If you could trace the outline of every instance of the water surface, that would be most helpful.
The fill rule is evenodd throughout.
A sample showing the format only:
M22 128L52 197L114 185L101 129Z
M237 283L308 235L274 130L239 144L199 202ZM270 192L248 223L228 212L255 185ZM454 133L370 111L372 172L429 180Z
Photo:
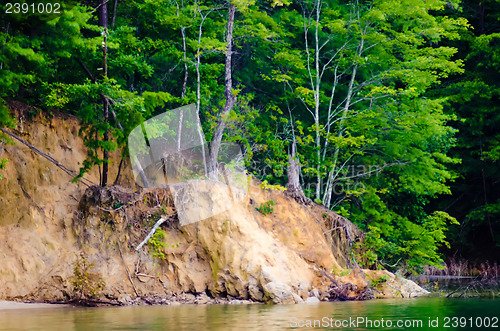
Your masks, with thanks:
M276 330L291 329L295 326L316 325L319 329L339 330L343 329L356 330L401 330L405 328L396 326L397 321L404 323L420 323L408 328L425 330L434 329L443 329L445 317L451 318L456 317L472 318L474 324L479 317L483 322L485 317L498 318L500 314L500 299L490 299L465 298L457 299L433 298L416 298L414 299L389 299L360 302L344 302L322 303L315 305L194 305L170 306L111 307L90 308L58 307L54 308L13 310L0 310L0 330L250 330ZM438 328L429 328L429 320L436 321L438 318ZM465 330L474 329L469 326L458 328L449 327L445 329L450 330L458 329ZM365 322L354 325L348 323L352 320L361 321L362 317ZM387 328L387 320L394 324ZM380 324L383 317L384 325ZM451 319L448 326L452 326ZM305 327L300 329L314 329ZM372 327L367 323L372 322Z

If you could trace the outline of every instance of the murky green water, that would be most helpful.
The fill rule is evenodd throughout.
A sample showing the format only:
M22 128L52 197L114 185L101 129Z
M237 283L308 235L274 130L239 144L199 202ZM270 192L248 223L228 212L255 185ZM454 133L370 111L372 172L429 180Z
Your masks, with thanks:
M0 330L245 330L249 329L260 330L278 330L289 329L294 326L315 325L319 328L335 330L364 330L371 329L384 330L405 329L397 326L398 321L407 325L409 329L433 330L448 329L471 330L480 323L484 326L488 322L492 330L500 329L500 299L471 299L418 298L409 300L401 299L377 300L362 302L345 302L323 303L315 305L207 305L159 306L88 308L54 308L22 310L8 310L0 311ZM444 328L446 317L450 318L448 324L450 328ZM429 327L429 320L433 323L436 327ZM466 325L460 328L460 323L465 321Z

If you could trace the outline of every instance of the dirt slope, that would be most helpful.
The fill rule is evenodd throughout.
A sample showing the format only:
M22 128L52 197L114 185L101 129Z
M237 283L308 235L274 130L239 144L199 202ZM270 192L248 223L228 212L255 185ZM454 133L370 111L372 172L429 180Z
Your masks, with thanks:
M130 304L137 296L156 303L175 300L204 303L213 298L224 297L266 302L285 303L299 302L314 295L322 299L332 298L332 279L351 297L365 293L370 279L380 282L373 294L377 296L415 296L425 293L419 287L386 272L350 270L349 241L355 240L360 231L346 220L318 206L302 206L279 192L262 190L252 181L247 197L227 211L197 223L180 227L170 192L164 189L139 190L132 181L130 168L126 161L119 185L104 189L71 183L71 177L20 143L0 146L0 157L9 159L0 184L0 299L14 299L48 301L63 301L74 297L74 263L82 252L93 265L92 272L106 283L99 299ZM20 122L13 132L75 171L85 158L85 149L78 135L78 123L75 118L56 116L49 119L38 116L28 122L23 105L13 104ZM161 227L165 234L159 257L152 257L153 246L147 245L137 253L135 249L160 217L168 219ZM202 182L196 189L206 191L208 197L218 195L223 188L217 185ZM255 208L268 200L274 200L273 212L265 216ZM114 178L119 161L115 154L110 179ZM96 170L86 177L97 184ZM208 198L203 204L215 203Z

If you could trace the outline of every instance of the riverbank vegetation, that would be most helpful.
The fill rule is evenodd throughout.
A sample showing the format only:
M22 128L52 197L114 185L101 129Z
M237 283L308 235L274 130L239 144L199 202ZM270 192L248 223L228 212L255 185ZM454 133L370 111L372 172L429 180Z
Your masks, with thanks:
M358 261L367 267L418 272L425 266L442 267L443 253L473 259L499 258L500 167L498 51L499 33L498 11L493 0L477 4L471 1L411 0L407 1L259 0L217 1L133 0L111 1L89 0L65 4L60 16L35 13L7 13L5 4L0 5L0 128L14 125L7 106L13 100L20 100L47 114L62 112L77 116L83 124L81 133L89 152L77 178L93 167L100 167L100 186L112 184L107 168L120 166L109 162L109 152L118 148L127 159L127 136L134 127L155 115L183 105L195 104L205 136L210 143L209 172L213 172L222 140L241 145L248 171L257 179L288 188L289 194L305 203L316 202L350 219L367 233ZM0 171L6 161L0 159Z

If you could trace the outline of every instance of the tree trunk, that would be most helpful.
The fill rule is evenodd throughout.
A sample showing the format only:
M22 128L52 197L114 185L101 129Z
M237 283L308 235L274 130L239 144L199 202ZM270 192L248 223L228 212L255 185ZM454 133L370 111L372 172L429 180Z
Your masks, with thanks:
M320 61L319 46L319 24L321 9L321 1L317 0L316 7L316 15L315 38L315 60L316 80L314 88L315 88L314 96L315 100L315 111L314 115L315 119L315 126L317 163L316 172L317 170L317 177L315 197L316 200L320 200L322 180L321 173L321 152L320 147L321 143L320 126L320 117L319 113L320 101L320 70L319 65Z
M123 155L122 155L119 165L117 174L115 178L115 180L113 184L113 185L117 185L121 174L121 170L123 165L124 159Z
M107 23L108 19L107 6L107 0L102 0L100 10L100 26L104 27L103 36L104 39L103 44L103 75L106 79L107 75ZM102 171L101 186L105 187L107 184L108 171L109 153L105 146L104 148L103 153L103 166ZM104 122L107 124L109 121L109 102L107 98L103 96L103 112ZM104 134L103 140L106 142L109 140L109 134L107 129Z
M201 19L199 29L197 49L196 56L196 62L195 62L197 86L196 93L196 113L197 129L200 142L200 145L202 149L202 154L204 169L204 173L207 178L208 175L207 162L205 146L206 142L203 135L202 127L200 121L201 97L201 85L200 62L200 57L201 41L203 30L203 25L205 20L208 15L204 16L199 8L198 8Z
M287 171L287 175L288 179L286 195L290 196L296 200L300 203L306 204L310 204L311 200L306 197L300 184L300 166L298 161L298 157L296 155L296 143L295 138L292 144L292 151L289 157L289 163Z
M112 24L112 28L114 28L115 24L116 15L117 7L118 0L115 0L114 3L113 11Z
M182 86L181 99L184 99L186 94L187 85L188 77L187 54L186 40L185 27L181 25L181 31L183 50L184 73L184 78ZM179 115L179 119L177 135L177 142L176 151L178 152L180 151L182 134L183 112L182 108ZM179 18L179 10L178 8L177 15Z
M104 148L103 153L103 163L101 185L103 187L107 186L108 175L108 171L109 153L105 146ZM104 119L105 123L108 123L109 117L109 102L106 98L102 98L104 99L103 105L104 111L103 110L104 115ZM106 142L109 141L109 134L107 130L106 130L103 136L103 140Z
M225 98L226 100L221 117L216 128L211 144L209 163L209 175L210 179L215 180L217 179L217 171L218 166L217 161L223 133L226 125L226 118L232 109L235 103L235 97L232 90L232 53L233 31L234 25L235 5L230 3L228 19L227 36L227 49L225 63Z
M485 23L484 25L485 19L485 9L484 0L480 0L478 8L478 13L479 31L479 35L483 35L485 32Z

